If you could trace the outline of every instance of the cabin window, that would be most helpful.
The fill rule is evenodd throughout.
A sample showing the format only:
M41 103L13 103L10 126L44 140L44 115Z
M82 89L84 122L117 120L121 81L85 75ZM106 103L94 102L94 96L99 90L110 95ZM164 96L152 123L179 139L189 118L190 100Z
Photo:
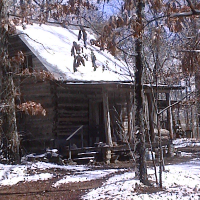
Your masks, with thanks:
M22 66L22 70L29 69L30 72L33 72L33 66L32 55L24 55L25 59L24 64Z

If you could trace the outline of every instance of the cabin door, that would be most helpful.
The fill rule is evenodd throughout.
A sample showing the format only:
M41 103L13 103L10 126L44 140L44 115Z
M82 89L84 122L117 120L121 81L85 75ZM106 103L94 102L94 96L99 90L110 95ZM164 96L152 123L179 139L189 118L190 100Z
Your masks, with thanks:
M104 142L105 142L104 128L103 111L103 102L90 101L89 104L89 139L88 137L89 144L90 146L94 146L95 143Z

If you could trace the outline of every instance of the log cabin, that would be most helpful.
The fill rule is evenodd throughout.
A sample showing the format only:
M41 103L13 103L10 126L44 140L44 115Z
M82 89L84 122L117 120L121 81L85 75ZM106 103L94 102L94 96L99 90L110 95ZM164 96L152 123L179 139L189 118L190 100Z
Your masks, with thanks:
M25 62L15 71L17 72L16 85L19 95L16 99L18 104L29 101L33 101L41 104L46 109L46 116L37 115L35 116L25 114L21 112L17 112L17 118L18 128L21 138L21 144L24 151L28 153L33 152L39 153L43 152L48 148L52 149L57 148L61 154L70 158L73 150L88 148L119 148L122 144L122 149L128 149L127 143L131 143L134 138L134 89L133 70L127 66L124 62L115 58L106 50L100 51L98 47L94 46L89 42L95 38L91 32L87 31L87 43L82 39L78 41L79 30L77 29L46 25L27 25L25 29L17 26L18 34L11 37L9 46L10 56L16 56L18 51L22 51L25 57ZM145 114L146 128L151 136L152 140L155 140L155 128L156 114L153 102L153 94L156 86L144 85ZM165 93L167 97L165 101L165 106L171 104L170 97L171 90L179 90L183 88L179 86L160 86L155 89L159 93ZM169 109L167 116L167 127L163 127L169 131L171 139L173 136L173 126L171 109ZM43 74L44 71L52 74L53 78L42 78L31 72L36 72ZM29 73L24 75L24 71Z

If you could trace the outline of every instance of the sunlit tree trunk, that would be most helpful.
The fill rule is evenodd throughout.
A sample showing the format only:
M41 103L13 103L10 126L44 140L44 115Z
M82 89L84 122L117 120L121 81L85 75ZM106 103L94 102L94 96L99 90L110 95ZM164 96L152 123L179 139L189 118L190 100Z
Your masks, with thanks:
M3 144L3 149L5 153L6 158L7 158L9 163L19 163L20 161L19 150L19 138L17 130L16 120L15 101L15 89L13 81L13 73L12 68L10 62L8 58L8 28L9 18L8 20L9 14L8 16L9 1L7 0L0 0L0 31L1 29L0 36L0 68L2 75L2 86L1 99L4 104L4 108L2 112L3 118L2 136Z

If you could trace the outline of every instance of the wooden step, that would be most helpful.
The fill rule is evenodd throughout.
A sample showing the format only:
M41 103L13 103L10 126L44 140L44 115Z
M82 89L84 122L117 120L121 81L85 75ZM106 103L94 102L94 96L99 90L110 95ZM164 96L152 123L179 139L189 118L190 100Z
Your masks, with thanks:
M91 155L95 155L99 152L81 152L76 155L80 156Z
M78 164L88 164L89 162L93 162L95 159L95 157L93 156L90 156L86 157L82 157L71 159Z
M94 160L96 158L93 156L89 157L84 157L76 158L72 159L75 161L82 160Z

